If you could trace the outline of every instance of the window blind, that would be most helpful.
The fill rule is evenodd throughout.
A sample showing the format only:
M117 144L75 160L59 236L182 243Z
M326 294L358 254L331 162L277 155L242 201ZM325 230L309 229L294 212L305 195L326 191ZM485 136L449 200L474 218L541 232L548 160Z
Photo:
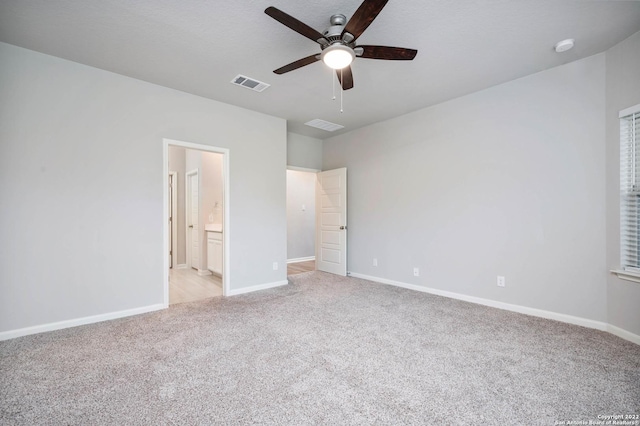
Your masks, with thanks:
M620 183L621 195L620 199L621 225L621 266L626 270L640 272L640 151L640 105L620 113L620 153L621 157L620 168Z

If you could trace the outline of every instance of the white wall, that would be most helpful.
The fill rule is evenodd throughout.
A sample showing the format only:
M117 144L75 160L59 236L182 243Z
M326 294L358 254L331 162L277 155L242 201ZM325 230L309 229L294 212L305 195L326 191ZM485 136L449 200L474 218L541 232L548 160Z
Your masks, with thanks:
M289 132L287 134L287 165L308 169L321 170L322 168L322 156L323 144L321 140Z
M620 110L640 104L640 31L606 52L606 65L607 69L606 86L607 101L606 110L606 131L607 149L606 154L607 176L607 267L618 270L620 264L620 249L619 170L620 161L619 152L619 123L618 114ZM621 280L609 273L607 283L607 299L609 323L640 336L640 284Z
M205 227L206 224L215 223L222 223L223 189L223 182L222 178L223 168L223 155L218 153L206 152L201 152L201 171L200 175L201 189L201 209L200 213L201 219L200 243L201 251L201 269L206 270L208 266L207 261L208 257L207 234Z
M223 224L223 219L223 154L208 152L202 152L202 160L203 204L204 223Z
M297 259L315 256L315 196L316 174L311 172L287 170L287 259Z
M604 123L605 103L605 55L601 54L325 140L323 169L348 167L349 237L348 270L362 274L600 321L606 320L605 207ZM496 275L506 275L506 288L496 287ZM420 277L413 277L413 267L420 267ZM379 267L372 267L372 258L378 258Z
M0 44L0 195L3 207L0 212L0 332L82 317L163 304L163 209L163 138L230 148L230 287L234 289L286 280L286 267L273 271L272 262L286 262L286 122L279 119L5 44Z

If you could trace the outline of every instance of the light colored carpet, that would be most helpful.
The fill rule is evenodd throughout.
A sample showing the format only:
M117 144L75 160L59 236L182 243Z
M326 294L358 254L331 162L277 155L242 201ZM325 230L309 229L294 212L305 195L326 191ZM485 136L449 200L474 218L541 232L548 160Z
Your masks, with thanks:
M598 415L640 413L640 347L606 333L351 278L343 278L319 272L309 272L291 277L291 285L253 294L175 305L165 311L0 342L0 424L147 425L174 424L376 424L553 425L555 421L596 420Z

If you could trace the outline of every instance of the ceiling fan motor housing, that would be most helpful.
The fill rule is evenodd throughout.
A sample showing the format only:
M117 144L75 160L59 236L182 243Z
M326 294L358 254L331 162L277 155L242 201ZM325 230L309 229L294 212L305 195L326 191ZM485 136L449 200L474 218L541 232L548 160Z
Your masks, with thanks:
M344 26L340 26L336 25L337 26L332 26L328 28L323 32L323 36L329 41L329 45L337 42L342 42L342 31L344 28Z
M325 43L320 43L323 49L330 45L338 43L348 46L353 48L355 39L352 35L348 33L342 34L347 21L345 16L341 14L336 14L331 16L330 20L331 26L322 33L323 35L329 43L328 45Z

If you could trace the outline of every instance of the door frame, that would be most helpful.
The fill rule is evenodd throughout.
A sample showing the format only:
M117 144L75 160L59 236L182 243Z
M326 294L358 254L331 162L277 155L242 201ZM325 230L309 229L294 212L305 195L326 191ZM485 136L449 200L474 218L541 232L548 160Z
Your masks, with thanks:
M166 248L168 245L168 180L167 178L169 170L169 157L168 153L170 145L183 148L218 153L223 155L223 216L224 220L223 245L223 273L222 277L223 285L223 296L227 295L231 286L230 256L231 250L231 228L232 222L230 214L230 201L231 197L230 188L230 150L225 148L164 138L163 139L163 169L162 178L163 200L163 241L162 248L163 268L162 273L163 299L163 304L166 309L169 305L169 257Z
M189 223L189 218L192 214L192 202L191 197L192 191L190 178L193 176L197 176L198 186L198 215L200 215L200 177L198 168L190 171L185 172L185 228L186 264L188 269L194 268L192 261L192 252L193 244L192 237L193 233L190 232ZM199 263L196 268L199 272L202 269ZM200 233L200 220L198 220L198 230ZM201 248L201 243L199 240L197 245ZM198 258L201 263L200 253Z
M171 207L171 230L170 228L171 236L171 261L169 265L170 268L175 268L177 264L176 257L177 259L177 197L178 175L177 171L169 171L168 176L172 177L171 178L171 199L169 200ZM167 190L169 189L167 183Z

